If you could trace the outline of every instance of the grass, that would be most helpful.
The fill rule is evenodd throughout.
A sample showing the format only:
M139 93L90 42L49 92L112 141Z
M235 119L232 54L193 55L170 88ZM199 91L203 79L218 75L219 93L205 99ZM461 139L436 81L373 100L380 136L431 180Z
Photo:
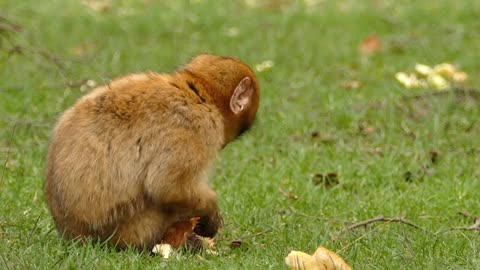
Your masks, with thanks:
M480 72L479 1L319 1L313 7L298 1L117 1L96 12L79 1L4 0L0 6L0 16L9 20L0 23L0 269L287 269L283 260L290 250L301 250L312 253L320 244L337 252L356 269L480 269L480 231L451 230L452 226L471 226L480 214L480 121L480 98L456 93L436 94L433 89L417 90L405 89L394 80L395 72L412 70L416 63L435 64L446 62L456 63L470 75L466 87L478 89ZM236 56L253 66L267 60L273 61L273 68L258 73L262 91L262 101L257 124L250 133L224 150L212 174L211 182L218 194L225 221L217 243L221 255L187 254L168 261L132 250L117 252L94 245L83 246L61 241L55 232L42 192L45 156L51 130L59 114L87 91L83 85L89 79L101 84L119 75L148 70L168 72L202 51ZM425 231L400 223L382 222L344 232L348 225L378 216L405 217ZM367 57L358 53L358 44L371 33L380 36L384 50ZM339 183L315 185L320 179L311 175L334 173ZM240 249L229 249L231 239L243 239ZM344 84L351 81L361 82L359 89L347 89Z

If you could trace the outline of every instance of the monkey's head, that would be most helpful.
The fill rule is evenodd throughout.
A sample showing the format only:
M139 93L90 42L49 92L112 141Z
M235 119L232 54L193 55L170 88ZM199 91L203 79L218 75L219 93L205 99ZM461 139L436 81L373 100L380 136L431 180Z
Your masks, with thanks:
M198 81L203 87L203 89L211 98L224 117L224 134L225 144L229 143L251 127L254 122L259 103L260 90L258 82L255 75L248 65L235 58L218 56L206 54L193 58L190 63L183 68L183 72L188 74Z

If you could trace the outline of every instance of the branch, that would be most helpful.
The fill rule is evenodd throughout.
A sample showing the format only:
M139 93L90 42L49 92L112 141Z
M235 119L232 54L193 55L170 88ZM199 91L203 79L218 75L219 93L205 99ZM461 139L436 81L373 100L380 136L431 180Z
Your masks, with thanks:
M387 218L382 215L380 216L353 224L342 230L340 233L348 231L353 230L360 227L365 227L370 224L378 222L382 222L391 223L393 222L402 223L412 227L423 231L426 232L426 230L415 224L410 221L404 217Z
M456 230L473 231L479 231L480 233L480 218L478 218L474 221L476 222L472 225L467 227L451 227L450 230Z

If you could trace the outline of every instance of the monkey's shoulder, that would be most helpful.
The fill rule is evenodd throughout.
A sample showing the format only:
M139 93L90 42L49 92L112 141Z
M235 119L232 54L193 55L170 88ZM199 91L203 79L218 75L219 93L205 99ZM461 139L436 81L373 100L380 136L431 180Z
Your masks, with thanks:
M100 138L127 137L137 133L155 133L162 134L166 132L177 132L176 138L181 133L174 130L181 130L186 134L191 133L201 138L216 137L222 137L223 127L223 119L219 111L213 104L201 100L194 92L187 89L179 82L173 85L170 75L151 73L144 73L130 75L116 79L104 86L99 87L80 99L77 103L65 112L60 122L63 127L72 130L84 130Z

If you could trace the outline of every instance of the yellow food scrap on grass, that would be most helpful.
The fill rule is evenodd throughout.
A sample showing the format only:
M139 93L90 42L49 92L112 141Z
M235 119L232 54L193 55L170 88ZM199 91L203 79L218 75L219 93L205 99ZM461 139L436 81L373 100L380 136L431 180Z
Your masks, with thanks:
M427 65L423 64L416 64L414 73L399 72L395 74L396 80L406 88L426 88L430 87L439 90L444 90L452 87L452 84L462 84L468 79L468 75L462 71L452 64L448 63L443 63L431 67Z
M293 270L352 270L351 266L346 263L342 258L335 253L323 247L319 247L312 256L300 251L291 251L285 259L285 263Z

